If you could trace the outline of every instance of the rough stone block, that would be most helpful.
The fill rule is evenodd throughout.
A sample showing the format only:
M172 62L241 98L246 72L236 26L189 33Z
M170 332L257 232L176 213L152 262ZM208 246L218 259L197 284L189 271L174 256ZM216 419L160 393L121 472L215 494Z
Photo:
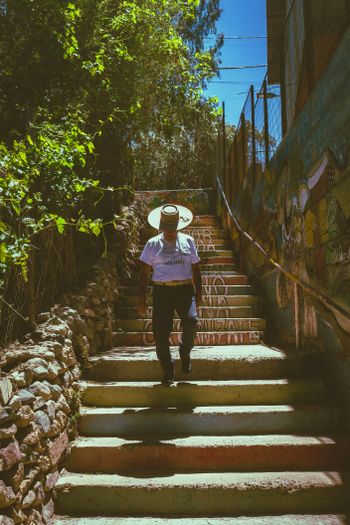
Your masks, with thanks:
M18 427L23 427L28 425L32 422L36 420L35 419L34 413L32 409L29 405L24 405L26 406L22 406L20 410L18 411L16 419L16 423Z
M28 404L32 404L35 400L35 395L30 392L29 390L25 389L21 389L19 392L19 396L21 400L22 403L26 405Z
M13 388L12 383L9 378L3 378L5 379L0 379L0 402L2 405L6 405L11 397L13 392Z
M36 422L43 432L46 433L50 430L51 424L50 420L48 416L45 412L39 410L35 412L35 418Z
M0 525L15 525L15 522L10 518L6 516L0 516Z
M0 449L0 459L2 459L4 464L4 469L6 470L11 468L15 465L21 461L23 456L20 450L19 445L17 441L10 442L6 447Z
M51 460L52 465L56 465L59 461L63 453L66 449L68 445L69 441L69 439L66 431L65 431L61 433L61 434L55 441L54 440L48 450L50 460Z
M5 484L1 479L0 481L0 509L6 508L8 507L16 500L16 496L12 488L5 485Z
M10 425L6 427L6 426L0 428L0 440L2 440L7 439L12 437L16 434L17 430L17 427L14 423Z

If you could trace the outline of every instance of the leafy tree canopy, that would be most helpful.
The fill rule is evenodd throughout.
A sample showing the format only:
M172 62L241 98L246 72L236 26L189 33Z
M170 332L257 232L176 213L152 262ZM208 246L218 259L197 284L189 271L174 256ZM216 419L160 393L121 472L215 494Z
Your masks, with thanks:
M113 195L120 186L147 188L206 184L213 165L213 144L215 140L217 109L216 101L204 99L203 88L214 73L221 43L220 37L210 49L205 46L205 37L214 31L219 12L219 0L77 0L73 1L45 0L0 0L0 268L4 271L9 264L20 264L25 272L31 237L43 229L53 227L62 232L70 225L85 233L98 235L106 223L117 224L114 206L105 207L105 195Z

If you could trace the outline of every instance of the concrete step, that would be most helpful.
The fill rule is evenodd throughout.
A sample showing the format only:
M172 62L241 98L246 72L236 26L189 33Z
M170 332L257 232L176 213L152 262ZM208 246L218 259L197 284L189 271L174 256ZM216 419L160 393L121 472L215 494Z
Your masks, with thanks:
M236 269L235 259L232 255L226 256L221 256L215 255L203 257L203 256L200 257L201 261L201 269L205 270L209 270L212 268L218 271L222 269L227 270ZM136 271L139 267L139 262L138 258L135 259Z
M219 272L202 272L202 284L205 285L223 286L224 285L248 285L248 280L246 276L241 274L238 272L229 272L225 273ZM123 282L123 286L131 286L138 281L139 275L137 271L126 282Z
M218 224L218 219L216 215L208 214L205 214L201 215L195 215L193 218L191 225L201 225L214 224Z
M201 263L201 269L203 272L208 271L215 271L219 272L226 271L233 271L237 270L237 266L235 262L227 263L216 263L212 262L214 263Z
M191 236L192 236L196 244L197 250L206 250L227 249L227 246L230 246L229 242L222 231L217 231L213 232L209 230L195 231ZM152 236L140 236L139 248L140 252L141 252L145 244Z
M221 332L199 331L196 336L196 345L206 345L210 346L219 345L249 345L262 343L263 339L263 331L258 331L251 330L247 331L225 331ZM113 343L117 346L154 346L154 339L152 331L121 332L123 331L113 333ZM182 333L173 331L169 339L171 345L178 345L181 343Z
M293 514L278 515L267 516L255 516L223 517L208 517L172 518L167 517L161 518L155 516L139 517L94 517L74 518L66 516L55 516L52 525L151 525L226 525L230 524L235 525L345 525L349 523L350 515L320 514L309 515Z
M244 306L222 307L219 306L215 307L210 307L204 306L200 308L200 316L202 319L225 318L233 318L258 317L261 312L261 308L258 306ZM137 308L135 307L129 307L121 309L119 316L122 319L137 319L138 315ZM152 317L153 308L149 307L145 318L151 319ZM179 319L178 318L175 311L175 318Z
M190 377L191 381L200 380L267 379L301 377L307 373L309 377L317 377L324 364L324 358L323 353L286 351L257 344L255 345L213 346L195 347L191 353L193 368ZM155 347L134 347L126 346L117 348L89 358L90 368L86 370L86 376L90 379L98 381L158 381L161 376L161 369L156 356ZM188 380L189 376L182 373L180 365L176 364L176 378ZM178 348L172 346L171 351L174 359L179 359Z
M257 331L264 330L266 325L265 320L261 318L213 318L209 319L200 317L198 329L201 332L229 332L240 331L244 332L249 331ZM152 329L152 321L149 319L145 319L121 319L117 320L115 325L117 329L123 330L125 332L150 332ZM181 331L181 319L175 319L173 323L173 329L176 333Z
M98 407L82 407L78 423L79 434L87 436L138 436L142 437L158 435L172 437L191 435L237 435L244 434L321 433L337 432L343 420L340 410L326 406L312 405L254 405L250 406L164 407ZM162 386L163 390L172 387Z
M166 406L201 406L234 405L280 404L308 403L325 401L326 397L325 387L321 381L301 379L246 380L216 381L194 381L189 376L186 382L179 382L170 388L164 389L161 384L152 382L94 382L84 381L80 382L81 398L82 403L87 406L110 407L125 406L158 406L162 404Z
M217 276L216 279L217 284L203 285L203 295L249 295L254 293L253 286L246 284L239 284L235 285L227 284L221 284L221 281L224 280L224 277ZM124 285L120 287L120 292L122 296L126 297L134 296L138 296L138 286L130 286ZM148 288L148 294L152 293L151 292L151 287Z
M262 299L261 297L253 295L203 295L203 304L206 305L200 309L204 309L206 307L217 307L219 306L223 308L228 307L250 306L257 305ZM135 296L129 295L131 296L120 296L119 300L122 306L136 306L138 303L138 296L134 295ZM149 306L153 304L152 296L149 295L147 299Z
M73 515L91 514L125 516L130 515L131 509L134 515L145 516L155 514L159 516L205 516L209 515L236 516L253 514L310 513L330 513L349 509L349 494L350 486L348 473L328 472L279 472L229 473L172 474L168 476L152 477L121 476L116 474L65 474L56 483L58 512Z
M146 471L153 472L156 466L163 472L216 472L298 470L331 470L350 467L350 439L341 437L280 435L239 436L199 436L170 439L153 439L137 440L112 437L79 438L73 442L66 465L67 469L75 472L126 473Z
M220 248L218 249L209 249L211 248L206 249L201 247L197 251L201 258L218 257L222 258L223 257L231 257L232 259L232 250ZM141 254L143 247L143 245L140 250L134 255L137 259Z

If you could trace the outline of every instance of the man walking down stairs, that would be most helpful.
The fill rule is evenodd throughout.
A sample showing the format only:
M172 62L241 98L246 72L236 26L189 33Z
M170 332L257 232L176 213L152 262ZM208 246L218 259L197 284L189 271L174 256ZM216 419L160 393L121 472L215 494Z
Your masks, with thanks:
M123 286L124 308L115 333L115 350L91 358L91 373L81 385L83 405L79 422L79 436L72 446L65 473L57 483L56 525L168 524L185 525L221 524L277 525L312 524L337 525L349 523L350 501L350 442L343 430L343 413L333 402L322 381L322 357L321 353L286 351L263 345L264 321L259 300L245 276L237 272L232 255L226 246L223 232L213 216L197 216L186 232L195 238L202 259L203 303L195 347L191 354L193 370L190 376L182 373L177 351L180 333L180 319L175 319L171 342L173 346L176 370L176 383L170 387L159 384L160 367L155 354L151 327L152 299L145 320L137 316L138 289L130 283Z

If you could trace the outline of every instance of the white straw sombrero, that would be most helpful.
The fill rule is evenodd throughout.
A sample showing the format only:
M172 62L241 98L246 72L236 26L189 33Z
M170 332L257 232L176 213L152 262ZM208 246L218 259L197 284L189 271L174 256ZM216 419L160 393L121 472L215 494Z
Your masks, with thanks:
M188 226L191 222L193 218L192 212L184 206L172 204L165 204L151 211L148 216L148 221L150 225L154 228L158 230L166 230L175 231L180 230Z

